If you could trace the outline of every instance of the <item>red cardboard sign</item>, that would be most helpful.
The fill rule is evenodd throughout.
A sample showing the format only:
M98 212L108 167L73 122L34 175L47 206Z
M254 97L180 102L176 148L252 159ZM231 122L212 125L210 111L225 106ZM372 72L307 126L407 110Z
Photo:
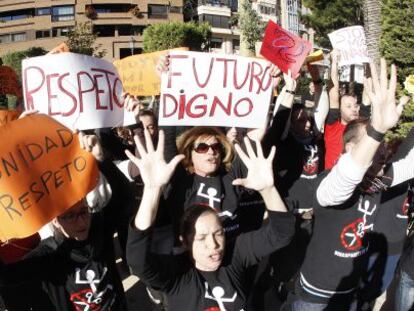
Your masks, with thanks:
M270 20L267 25L260 53L264 57L276 65L286 74L290 68L293 77L297 76L301 67L310 51L312 50L312 44L309 42L289 32Z

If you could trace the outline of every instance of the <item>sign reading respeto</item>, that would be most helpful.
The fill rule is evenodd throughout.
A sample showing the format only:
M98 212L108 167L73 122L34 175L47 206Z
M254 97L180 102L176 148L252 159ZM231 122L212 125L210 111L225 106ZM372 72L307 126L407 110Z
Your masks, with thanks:
M365 35L364 30L362 26L352 26L350 27L342 28L333 32L328 35L331 42L333 48L340 50L340 55L339 66L349 65L354 64L359 64L369 62L369 58L366 43Z
M123 88L122 83L113 64L98 58L72 53L58 53L60 54L47 55L23 60L22 72L23 88L26 109L35 109L52 117L72 129L88 129L119 126L132 124L134 121L132 113L126 113L123 107L123 100L121 96Z
M61 124L47 116L39 114L22 118L6 124L0 127L0 141L7 142L0 150L0 240L5 241L12 238L23 238L31 235L36 232L45 224L75 204L94 188L98 179L98 170L95 160L91 154L80 148L77 135Z
M270 68L268 62L258 59L220 54L210 54L195 52L175 51L170 53L170 60L169 71L162 74L159 119L159 125L188 125L195 126L199 125L256 128L264 126L265 124L273 88L272 78L269 73Z

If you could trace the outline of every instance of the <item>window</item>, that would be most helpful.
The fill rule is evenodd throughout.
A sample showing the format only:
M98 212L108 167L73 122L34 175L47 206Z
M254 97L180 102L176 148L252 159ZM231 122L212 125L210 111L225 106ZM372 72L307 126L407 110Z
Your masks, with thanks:
M51 36L51 31L49 30L39 30L41 31L36 31L36 39L45 38L47 38Z
M233 49L236 50L240 50L240 40L236 39L233 39Z
M230 18L226 16L214 15L207 14L203 16L203 21L205 21L211 24L212 27L229 29L230 27L229 23L230 19Z
M94 4L93 7L94 8L96 13L114 13L119 12L117 13L127 12L131 9L131 5L129 4Z
M26 33L24 32L22 33L18 33L2 35L0 37L0 43L15 42L26 41L27 37Z
M214 49L221 49L222 47L223 40L220 38L211 38L210 47Z
M121 36L128 36L133 35L133 30L131 25L118 25L118 35Z
M168 7L164 5L153 5L149 4L148 7L148 17L151 18L167 18L168 16Z
M115 35L115 26L113 25L94 25L93 32L97 34L99 38L100 37L114 37Z
M177 13L181 14L182 12L182 7L176 6L171 6L170 9L170 13Z
M52 7L52 21L63 21L74 20L74 6L55 6L57 7Z
M37 8L36 11L36 16L49 15L51 14L51 8L47 7L49 8Z
M67 35L72 28L73 27L57 27L52 29L52 36L54 37L67 36Z
M260 5L259 8L260 13L268 15L276 15L276 9L275 7Z
M24 19L28 18L33 17L34 13L34 10L32 9L24 9L26 10L7 11L9 12L0 13L0 20L5 21L5 22L8 21Z

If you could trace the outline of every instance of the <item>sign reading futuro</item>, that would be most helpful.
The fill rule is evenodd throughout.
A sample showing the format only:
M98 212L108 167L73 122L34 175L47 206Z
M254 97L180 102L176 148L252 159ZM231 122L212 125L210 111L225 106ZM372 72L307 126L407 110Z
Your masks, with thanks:
M221 126L255 128L261 127L265 124L273 88L272 78L269 73L269 64L266 60L229 55L179 51L170 52L170 60L169 71L162 74L161 81L161 92L159 116L159 125L190 125Z

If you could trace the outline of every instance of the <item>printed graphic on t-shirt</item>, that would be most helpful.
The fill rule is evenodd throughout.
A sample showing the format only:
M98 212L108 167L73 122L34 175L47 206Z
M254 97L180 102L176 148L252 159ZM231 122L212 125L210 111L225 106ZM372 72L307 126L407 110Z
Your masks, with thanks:
M204 298L207 300L205 304L210 305L204 311L244 311L244 309L239 309L235 306L235 302L238 296L236 291L231 292L233 293L226 292L224 288L220 286L215 286L211 289L206 281L205 284L205 294ZM216 306L211 306L211 303L218 305Z
M92 269L80 270L82 269L76 269L75 276L75 283L78 289L78 290L70 295L70 299L76 311L100 311L109 310L110 306L114 303L115 297L115 293L112 286L109 282L108 271L106 267L100 273Z
M401 213L399 213L395 216L398 218L404 219L408 219L408 210L410 205L408 196L406 197L402 205L401 209Z
M200 183L199 188L197 192L197 196L201 198L202 198L202 202L207 200L207 204L217 210L221 209L220 208L221 199L218 193L217 189L216 189L212 187L206 187L205 183Z
M348 224L341 230L340 237L341 244L343 248L342 250L335 250L334 255L345 258L354 258L360 256L364 254L368 251L368 247L364 247L363 238L365 234L368 230L373 230L374 224L371 222L373 221L372 217L376 209L376 204L372 204L368 199L363 200L363 196L360 196L357 210L360 217Z
M305 145L304 148L306 152L305 154L308 155L304 162L303 168L303 172L301 176L303 178L305 178L312 179L317 177L316 173L317 174L319 163L318 149L317 145Z

